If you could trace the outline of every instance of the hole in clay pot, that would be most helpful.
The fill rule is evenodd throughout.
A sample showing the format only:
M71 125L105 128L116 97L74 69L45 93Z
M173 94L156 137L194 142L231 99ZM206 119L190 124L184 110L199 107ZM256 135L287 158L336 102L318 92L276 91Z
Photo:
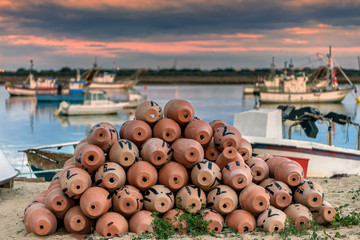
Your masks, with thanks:
M291 178L293 179L291 180L295 182L296 180L296 178Z
M142 180L143 182L147 182L147 178L145 177L143 177Z
M110 237L111 235L111 233L106 233L108 234L106 235Z
M285 200L286 200L286 196L283 196L282 199Z
M188 115L184 115L184 118L188 118Z
M232 150L227 151L231 154L232 152Z
M116 181L112 178L110 178L109 181L110 183L114 183Z
M227 204L223 204L223 208L227 208Z
M263 202L260 202L259 205L262 206L263 206Z
M42 225L40 225L40 229L44 229L44 226Z
M177 228L174 229L176 233L177 232L180 230Z
M305 225L305 223L304 222L300 222L300 225Z
M149 233L148 229L147 231L146 229L145 233Z
M150 116L153 120L155 118L155 114L150 114Z
M261 172L257 171L256 174L256 176L261 176Z
M160 155L159 157L158 155L157 160L161 160L162 159Z
M128 157L125 157L124 160L127 161L128 161Z
M79 219L78 218L77 223L80 223L82 221Z
M192 203L192 207L195 207L197 205L194 203Z
M56 204L60 206L61 204L60 200L59 202L58 200Z
M129 201L128 203L127 201L126 206L129 207L130 205Z
M176 181L179 179L176 177L174 177L173 180Z
M228 147L232 146L232 143L231 142L227 144Z
M166 137L169 137L171 135L168 133L166 133Z
M331 214L331 211L329 209L328 214Z
M95 209L95 205L91 205L91 209Z
M246 155L244 152L240 155L243 157Z
M248 232L249 230L249 228L248 227L244 227L244 232Z
M317 202L318 199L315 197L313 198L313 202Z
M239 184L243 183L243 179L241 178L238 179L238 184Z
M200 135L200 140L203 140L205 137L202 135Z
M276 226L274 229L274 231L278 231L280 229Z
M162 201L160 205L162 206L165 206L165 203L163 202Z
M194 156L194 153L192 152L189 154L192 156Z
M218 230L217 226L216 228L215 226L214 231L217 232Z
M205 181L206 181L206 177L203 177L202 180Z
M76 189L80 189L81 188L78 184L76 187Z
M138 132L138 136L141 136L141 132Z
M88 158L89 161L94 161L94 156L92 155L91 154Z
M211 156L215 156L215 154L213 153L210 154Z
M101 137L103 137L103 134L101 133L98 135Z

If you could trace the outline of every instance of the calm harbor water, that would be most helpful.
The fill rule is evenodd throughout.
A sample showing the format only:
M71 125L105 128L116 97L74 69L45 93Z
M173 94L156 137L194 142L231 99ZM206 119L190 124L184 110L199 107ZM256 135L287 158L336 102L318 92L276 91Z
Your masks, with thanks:
M59 104L37 103L35 97L10 97L3 85L0 85L0 148L14 166L23 173L31 172L27 163L25 154L17 150L31 147L77 141L85 138L89 129L95 124L102 121L112 123L118 130L123 122L134 118L134 111L127 111L111 116L99 116L55 117L53 114ZM235 113L253 109L255 105L255 100L253 96L244 96L242 85L150 85L146 87L137 85L136 90L163 107L168 101L174 98L186 99L193 104L196 116L208 122L215 119L221 119L232 125ZM340 104L324 104L312 105L325 114L331 111L350 115L354 122L360 123L360 105L357 105L353 96L349 95ZM346 127L334 124L333 145L353 149L356 144L357 132L354 126ZM325 124L317 121L319 132L316 139L308 138L300 128L294 128L291 138L295 139L327 143L327 128ZM262 108L276 108L278 105L261 105ZM116 92L111 92L114 98L119 97ZM301 107L299 104L294 106Z

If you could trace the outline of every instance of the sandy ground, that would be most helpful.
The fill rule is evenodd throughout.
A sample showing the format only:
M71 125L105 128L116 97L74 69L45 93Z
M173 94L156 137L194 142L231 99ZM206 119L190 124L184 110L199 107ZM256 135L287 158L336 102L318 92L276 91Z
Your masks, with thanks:
M38 183L15 181L14 187L10 189L2 188L0 195L0 239L87 239L89 236L78 236L67 234L62 227L53 235L46 237L40 237L33 234L27 234L23 220L23 211L27 204L42 191L47 189L49 183L46 182ZM345 208L344 213L347 214L351 211L355 211L360 212L360 199L359 192L355 191L360 189L360 176L345 177L332 179L326 178L316 178L311 179L323 187L325 194L325 199L335 207L339 207L340 205L349 204L349 206ZM326 237L324 230L331 238L335 238L336 233L341 234L343 239L360 239L360 225L357 226L343 227L336 229L332 227L324 227L317 231L318 236ZM240 239L279 239L279 234L272 234L261 232L253 232L240 235L235 238ZM124 236L120 239L131 239L137 235L129 233ZM302 237L291 237L291 239L310 239L310 234ZM212 238L215 239L224 238L223 234ZM212 239L208 236L198 237L200 239ZM102 238L98 235L90 235L96 239ZM182 235L181 239L191 239ZM228 239L234 239L234 237L229 236ZM356 200L351 198L357 196ZM174 238L180 238L179 236Z

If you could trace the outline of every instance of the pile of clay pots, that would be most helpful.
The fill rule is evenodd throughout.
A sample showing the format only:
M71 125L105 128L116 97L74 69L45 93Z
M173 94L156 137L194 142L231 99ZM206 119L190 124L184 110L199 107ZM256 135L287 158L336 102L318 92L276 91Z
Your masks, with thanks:
M81 140L74 150L74 155L65 164L63 170L55 175L47 190L38 195L25 209L24 220L27 232L42 235L52 234L62 225L68 233L89 234L95 231L106 238L129 232L140 233L153 231L153 219L152 212L157 211L162 218L168 220L178 230L183 229L182 233L186 233L187 223L177 221L174 217L182 214L186 211L195 212L206 206L202 214L204 219L209 221L209 231L222 232L223 223L241 233L260 227L265 231L272 232L281 230L287 217L291 219L296 226L309 226L313 217L320 225L332 220L335 214L334 208L324 200L323 188L314 182L304 179L304 173L300 164L285 157L262 154L253 157L251 146L236 128L220 120L215 120L208 123L195 117L194 108L187 100L173 99L166 103L163 109L154 101L147 101L139 105L135 113L135 119L124 123L118 132L112 124L101 122L91 128L86 139Z

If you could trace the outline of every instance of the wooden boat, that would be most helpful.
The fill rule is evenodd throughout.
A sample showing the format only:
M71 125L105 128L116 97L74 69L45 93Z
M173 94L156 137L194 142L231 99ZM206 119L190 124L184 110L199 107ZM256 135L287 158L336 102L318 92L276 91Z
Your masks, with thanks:
M71 80L73 81L69 81L69 90L68 94L61 93L57 92L56 94L48 94L40 93L36 94L36 98L38 102L60 102L64 101L73 102L83 102L84 98L84 86L86 83L86 81L79 81Z
M12 187L12 181L15 177L19 175L19 170L15 169L14 168L1 150L0 151L0 167L1 165L0 172L0 185L6 185L10 187Z

